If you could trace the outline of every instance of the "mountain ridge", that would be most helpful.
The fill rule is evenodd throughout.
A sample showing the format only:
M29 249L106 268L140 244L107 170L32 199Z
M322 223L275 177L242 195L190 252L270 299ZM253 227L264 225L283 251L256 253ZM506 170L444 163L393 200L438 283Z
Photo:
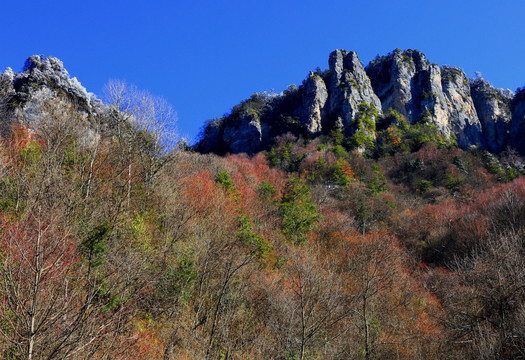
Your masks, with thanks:
M432 63L418 50L396 50L382 57L378 56L365 67L359 59L356 52L338 49L329 54L329 69L312 71L299 87L291 87L279 95L269 96L256 94L235 107L230 115L210 121L205 127L196 148L199 152L228 153L252 153L267 149L275 137L290 132L296 136L315 137L336 130L342 131L347 138L361 139L352 145L362 151L374 146L377 125L392 110L412 124L427 124L435 127L440 135L455 142L463 149L476 146L497 154L510 146L523 153L525 148L521 140L525 130L522 124L525 114L525 103L519 88L516 94L509 90L497 89L481 77L468 78L461 68Z
M378 131L396 124L400 118L412 125L433 127L442 138L465 149L475 145L496 154L511 146L524 155L525 149L522 138L525 133L525 91L519 88L515 95L511 90L497 89L481 77L468 78L461 68L432 63L418 50L396 50L384 56L378 56L364 67L356 52L338 49L329 54L328 69L311 71L300 86L291 86L280 94L257 93L234 107L230 114L207 122L194 149L202 153L255 153L269 148L276 137L289 133L298 137L312 138L338 130L345 136L347 147L370 152L377 144ZM93 94L88 92L75 77L71 77L58 58L33 55L27 59L22 72L16 73L9 67L0 76L0 91L3 107L12 111L11 117L30 123L31 113L43 100L61 94L77 105L80 110L88 114L104 111L104 104Z

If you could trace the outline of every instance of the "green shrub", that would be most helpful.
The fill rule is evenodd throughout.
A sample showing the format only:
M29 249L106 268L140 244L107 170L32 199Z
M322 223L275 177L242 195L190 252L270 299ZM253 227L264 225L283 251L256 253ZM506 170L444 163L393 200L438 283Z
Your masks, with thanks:
M225 189L227 190L231 190L234 188L234 184L232 179L227 171L222 171L217 174L215 178L215 182L220 185Z
M80 251L85 259L92 267L96 267L102 265L104 261L103 256L106 251L106 240L111 230L110 226L107 224L100 224L92 229L88 234L86 238L81 242L80 247Z
M276 187L268 181L267 180L263 180L260 184L258 188L258 192L261 197L267 200L270 200L276 192Z
M350 139L351 147L363 150L373 150L375 146L375 133L376 127L375 122L378 115L377 109L371 104L367 104L366 102L362 102L354 120L353 121L352 125L354 132Z
M422 194L424 194L428 191L429 191L432 186L432 182L425 180L419 180L416 186L418 192Z
M446 187L452 192L459 191L463 185L465 181L465 178L460 176L455 176L451 174L447 175Z
M24 148L20 149L20 155L26 163L33 163L37 162L40 157L41 153L41 147L39 143L35 141L30 141Z
M387 190L387 182L385 177L381 171L381 170L378 164L374 163L373 166L374 175L373 176L372 181L368 183L368 187L373 194L376 195L382 192L388 191Z
M353 178L353 172L348 162L340 158L337 163L332 166L330 170L331 177L331 181L335 184L341 186L348 186L352 182Z
M237 234L238 239L245 244L250 247L250 255L256 258L261 259L266 257L270 251L270 245L259 235L254 231L254 226L249 217L245 215L242 215L238 217L239 223L239 230Z
M317 212L317 207L312 204L309 195L310 190L308 186L304 184L297 176L292 176L286 183L283 195L279 204L279 208L283 221L283 232L292 243L301 244L305 242L307 233L313 229L315 224L320 218Z
M335 145L331 150L334 155L336 158L347 157L348 155L348 153L342 145Z

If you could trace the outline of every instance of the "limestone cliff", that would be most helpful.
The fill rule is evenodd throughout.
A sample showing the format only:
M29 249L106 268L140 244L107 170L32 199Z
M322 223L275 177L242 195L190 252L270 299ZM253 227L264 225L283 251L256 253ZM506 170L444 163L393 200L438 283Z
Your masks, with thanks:
M514 94L510 91L505 91L501 89L496 89L488 82L480 78L471 81L471 88L472 98L477 111L478 116L482 126L484 146L488 151L497 152L504 150L507 145L509 128L512 117L511 110L511 105Z
M525 154L525 88L521 88L516 94L512 101L511 106L511 110L512 116L510 124L509 137L509 145L513 147L523 154Z
M346 136L346 144L361 151L375 147L377 125L384 129L390 124L392 110L411 124L423 124L437 130L441 137L450 139L463 148L477 146L495 153L503 151L510 145L525 155L525 90L518 91L516 95L508 90L496 89L482 78L468 79L461 69L430 63L422 52L415 50L396 50L385 56L379 56L364 67L356 52L338 49L331 53L328 60L328 69L312 71L300 86L291 86L280 94L258 93L234 107L230 114L208 122L202 133L201 140L194 146L198 151L222 154L244 152L252 154L269 147L275 137L288 133L298 137L311 138L337 130ZM27 60L22 72L16 73L9 68L0 75L0 101L4 120L18 119L30 123L34 112L47 100L57 96L77 105L78 109L86 114L105 112L104 105L85 89L76 78L70 76L59 59L34 55Z
M440 67L436 64L431 64L422 53L416 50L408 50L403 52L397 48L393 53L383 57L378 57L367 66L367 72L371 79L374 90L379 97L384 111L391 108L403 115L413 124L419 122L427 122L435 125L445 137L456 136L459 146L464 147L471 145L482 144L481 127L471 95L469 81L461 69L448 67Z
M329 55L328 70L311 72L301 86L291 88L281 94L257 100L261 103L254 108L252 99L242 102L242 106L251 108L251 113L244 111L244 116L235 111L230 115L209 123L196 149L206 152L244 152L253 153L266 148L275 136L290 132L297 136L314 137L338 128L349 138L358 132L373 142L375 127L373 123L388 118L381 115L394 110L412 124L422 123L436 128L443 138L449 138L463 148L478 146L493 152L500 152L510 145L525 152L521 139L525 133L525 96L515 97L510 90L495 89L483 79L469 79L460 68L431 64L421 51L397 49L385 56L379 56L364 67L355 52L337 49ZM364 116L367 124L363 125Z
M379 99L373 91L372 86L363 66L357 56L357 52L348 52L345 50L336 50L329 56L329 105L328 114L335 126L344 129L346 133L351 133L355 131L354 126L354 121L362 103L370 104L381 113L381 104Z

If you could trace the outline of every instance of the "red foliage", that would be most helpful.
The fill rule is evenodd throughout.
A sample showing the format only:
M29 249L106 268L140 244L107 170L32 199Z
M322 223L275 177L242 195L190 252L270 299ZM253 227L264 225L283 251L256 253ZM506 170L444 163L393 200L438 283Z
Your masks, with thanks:
M63 286L64 278L72 265L80 260L76 250L76 243L72 237L58 228L48 219L42 220L30 215L26 219L16 220L2 217L2 225L3 235L0 239L0 243L5 261L10 261L4 266L17 266L16 278L12 280L20 284L29 283L33 280L36 270L41 269L39 276L41 283L50 283L50 292L53 286Z

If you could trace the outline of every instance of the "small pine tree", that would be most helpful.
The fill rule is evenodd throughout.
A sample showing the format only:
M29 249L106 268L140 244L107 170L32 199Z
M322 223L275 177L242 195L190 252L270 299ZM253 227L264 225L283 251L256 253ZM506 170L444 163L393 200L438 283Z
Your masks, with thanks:
M317 207L311 202L309 195L310 190L308 186L304 184L298 177L292 176L287 182L279 205L279 209L283 219L283 233L287 236L290 241L297 244L301 244L305 242L307 233L313 229L315 224L320 218L317 211Z

